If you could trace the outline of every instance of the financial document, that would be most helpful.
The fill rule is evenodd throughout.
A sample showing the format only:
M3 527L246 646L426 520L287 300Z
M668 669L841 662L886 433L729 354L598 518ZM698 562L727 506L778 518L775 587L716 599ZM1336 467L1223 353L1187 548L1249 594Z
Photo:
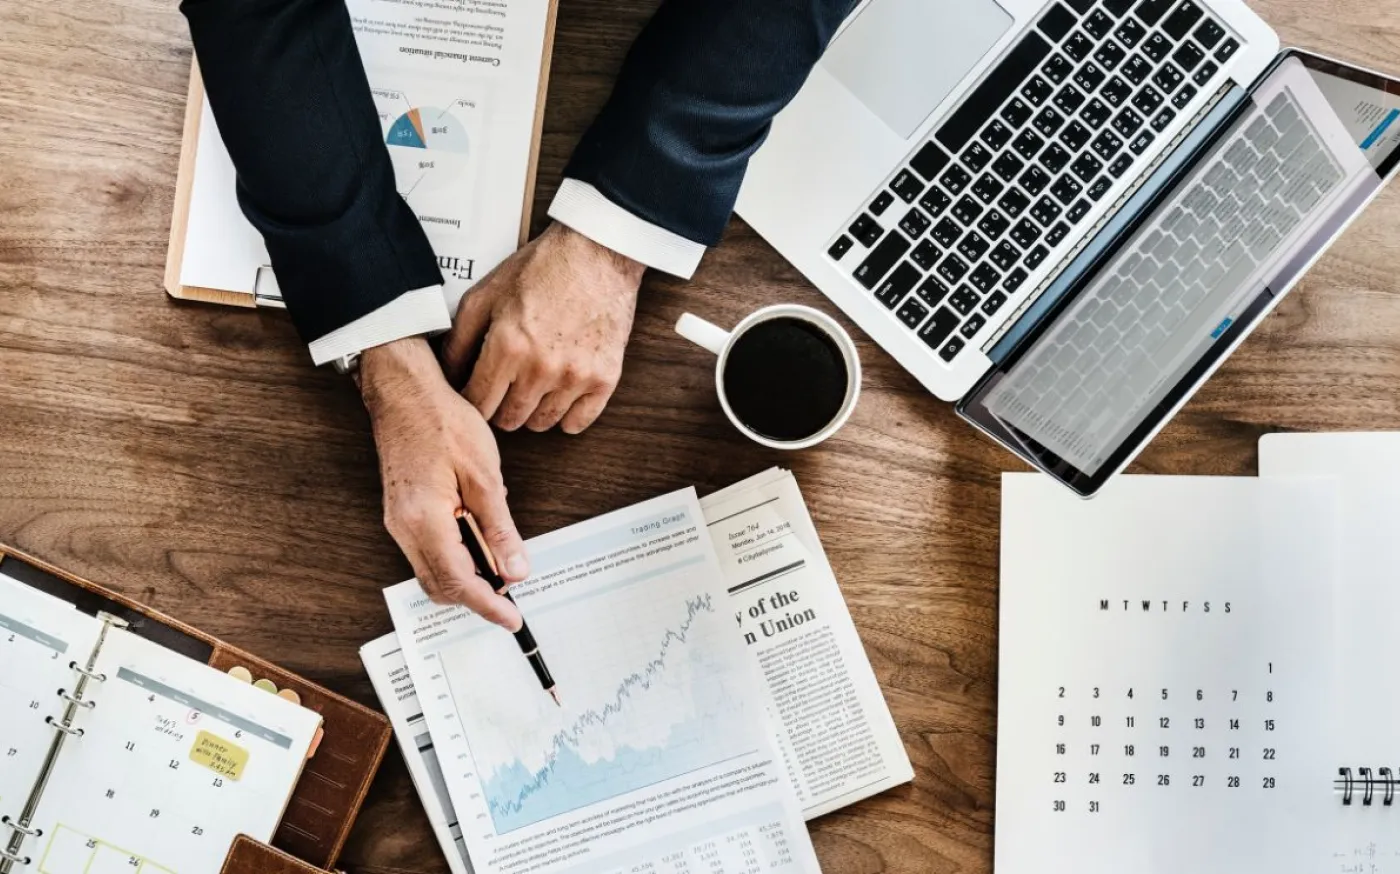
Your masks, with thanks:
M535 576L512 589L557 678L562 708L545 695L511 636L462 608L434 606L415 581L386 590L390 611L440 759L469 855L479 874L553 874L557 872L757 873L797 874L819 870L787 773L765 717L757 675L735 627L726 586L693 488L664 496L533 540L528 544Z

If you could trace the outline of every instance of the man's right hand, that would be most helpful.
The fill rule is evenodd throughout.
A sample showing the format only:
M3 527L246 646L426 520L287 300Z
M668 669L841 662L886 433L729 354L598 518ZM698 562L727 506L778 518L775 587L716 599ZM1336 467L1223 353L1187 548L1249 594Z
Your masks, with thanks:
M474 515L507 583L523 581L529 573L524 546L509 513L497 446L490 428L475 407L451 388L425 339L414 336L367 350L361 355L360 382L378 450L383 488L386 526L408 559L424 589L435 602L462 604L487 619L515 632L523 622L515 605L493 591L477 572L461 539L454 513L462 507Z

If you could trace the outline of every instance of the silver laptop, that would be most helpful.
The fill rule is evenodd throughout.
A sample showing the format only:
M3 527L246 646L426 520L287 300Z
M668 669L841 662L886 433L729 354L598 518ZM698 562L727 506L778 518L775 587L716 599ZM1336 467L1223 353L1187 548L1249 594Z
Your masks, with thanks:
M1136 455L1387 182L1400 162L1400 81L1298 50L1281 51L1275 33L1239 0L870 0L857 8L752 161L737 211L927 388L1020 457L1087 497Z

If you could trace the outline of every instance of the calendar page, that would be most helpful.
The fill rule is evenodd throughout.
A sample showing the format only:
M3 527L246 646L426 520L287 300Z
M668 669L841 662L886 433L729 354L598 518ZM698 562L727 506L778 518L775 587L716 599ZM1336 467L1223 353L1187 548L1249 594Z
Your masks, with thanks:
M0 575L0 814L17 819L27 800L54 738L54 730L45 723L46 717L61 715L63 702L55 696L55 690L72 684L74 677L69 662L87 660L101 630L101 622L80 613L67 604ZM9 839L7 829L0 840Z
M1336 562L1334 492L1328 483L1227 478L1121 477L1093 501L1080 500L1044 476L1009 474L1003 480L996 852L998 874L1073 872L1184 872L1290 871L1328 844L1333 806L1329 781L1331 608Z
M37 874L218 874L235 836L241 832L264 841L271 839L301 772L320 719L319 715L126 632L112 631L103 646L96 668L105 678L89 696L96 705L74 721L84 734L69 738L52 775L34 822L44 834L26 849L33 862L17 871Z

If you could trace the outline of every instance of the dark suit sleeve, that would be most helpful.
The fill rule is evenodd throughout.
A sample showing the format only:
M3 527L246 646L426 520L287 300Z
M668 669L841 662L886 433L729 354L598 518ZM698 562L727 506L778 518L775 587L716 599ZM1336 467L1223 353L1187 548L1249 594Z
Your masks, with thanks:
M244 213L263 236L287 307L304 340L310 342L385 305L404 292L442 283L436 259L417 218L396 191L393 171L343 0L183 0L180 8L187 18L210 105L238 175L237 195Z
M731 214L750 157L766 137L773 117L796 95L842 21L848 16L858 0L666 0L632 47L610 99L573 154L564 175L595 186L609 200L645 220L705 246L717 243Z

